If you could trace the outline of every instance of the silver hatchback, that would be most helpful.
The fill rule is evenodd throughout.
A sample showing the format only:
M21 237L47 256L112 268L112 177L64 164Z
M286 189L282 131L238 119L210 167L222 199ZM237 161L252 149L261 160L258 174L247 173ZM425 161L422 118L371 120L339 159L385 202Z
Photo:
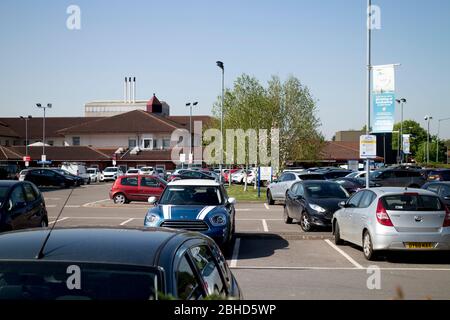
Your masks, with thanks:
M341 245L346 241L362 247L366 259L371 260L376 259L377 253L382 250L450 250L450 210L437 195L426 190L401 188L389 188L385 187L362 190L354 194L348 201L340 203L341 209L335 212L332 220L333 232L336 244Z

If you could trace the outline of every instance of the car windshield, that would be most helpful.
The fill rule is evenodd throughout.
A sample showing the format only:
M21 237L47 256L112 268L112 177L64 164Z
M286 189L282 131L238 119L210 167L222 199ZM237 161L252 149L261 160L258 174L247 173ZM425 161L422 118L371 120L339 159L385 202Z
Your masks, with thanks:
M380 175L384 172L382 171L372 171L374 172L370 172L370 178L372 179L376 179L380 177Z
M106 167L105 172L117 172L118 169L116 168L107 168Z
M223 201L221 193L219 188L214 186L170 186L164 192L159 203L163 205L192 205L213 206L220 205Z
M319 174L301 174L303 175L299 175L300 180L305 180L303 181L310 180L325 180L325 177L323 175Z
M443 211L444 209L443 205L438 197L425 195L411 194L401 194L397 195L392 195L383 197L383 202L386 210L397 211Z
M95 174L96 173L96 169L89 169L88 168L87 173L91 174Z
M140 170L145 172L150 171L152 171L154 169L149 167L147 168L141 168Z
M350 178L354 178L358 176L359 172L353 172L349 174L344 177Z
M344 199L349 197L348 193L339 184L335 183L319 183L315 184L308 184L303 187L305 187L306 195L310 198L316 199L327 198L335 198Z
M52 262L0 262L0 299L27 300L130 300L153 300L157 298L156 294L158 287L158 274L154 269L122 266L82 263Z
M61 169L55 169L53 170L63 175L71 176L72 174L65 170Z

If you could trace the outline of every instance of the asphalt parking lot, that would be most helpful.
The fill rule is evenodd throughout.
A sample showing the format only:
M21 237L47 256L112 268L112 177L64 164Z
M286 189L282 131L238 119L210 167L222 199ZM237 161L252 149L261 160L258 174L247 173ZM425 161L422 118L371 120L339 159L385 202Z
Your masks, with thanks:
M282 205L268 207L262 203L238 203L236 207L236 237L228 255L229 263L247 299L391 299L403 297L407 299L450 299L450 252L438 253L415 252L390 254L376 262L367 262L359 248L352 246L343 246L337 247L333 244L330 229L305 234L297 224L285 225L282 219ZM110 226L139 227L143 225L144 217L149 205L145 203L133 203L121 206L116 205L108 198L109 184L94 184L75 189L72 194L58 222L58 226ZM56 190L44 190L49 216L50 225L54 222L71 190Z

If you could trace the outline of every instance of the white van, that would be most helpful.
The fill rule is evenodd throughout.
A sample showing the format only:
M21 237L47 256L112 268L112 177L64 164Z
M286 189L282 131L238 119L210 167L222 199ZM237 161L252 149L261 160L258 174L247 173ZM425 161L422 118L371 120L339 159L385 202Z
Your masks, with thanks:
M85 165L76 163L64 163L61 167L61 169L67 171L72 174L78 176L82 178L85 184L90 184L91 182L91 178L89 173L88 173Z

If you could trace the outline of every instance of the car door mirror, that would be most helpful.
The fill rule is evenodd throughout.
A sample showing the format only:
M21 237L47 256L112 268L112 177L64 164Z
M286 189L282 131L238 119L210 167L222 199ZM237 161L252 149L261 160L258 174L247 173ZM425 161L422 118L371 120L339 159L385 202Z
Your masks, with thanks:
M228 201L229 204L235 205L237 201L236 200L235 198L229 198Z
M148 199L148 203L150 204L154 204L152 205L156 204L157 200L157 198L155 197L149 197Z
M340 201L342 202L338 202L340 203L338 204L340 208L347 208L348 207L346 202L344 201Z

